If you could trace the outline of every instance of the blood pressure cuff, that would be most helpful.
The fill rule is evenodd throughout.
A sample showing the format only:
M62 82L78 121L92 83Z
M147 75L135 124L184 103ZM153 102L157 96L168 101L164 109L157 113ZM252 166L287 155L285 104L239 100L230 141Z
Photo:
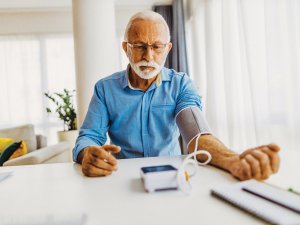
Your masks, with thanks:
M189 107L180 111L176 116L176 122L183 139L184 143L187 143L187 149L190 143L197 135L202 134L211 134L211 132L207 122L205 119L203 114L199 108L195 107Z

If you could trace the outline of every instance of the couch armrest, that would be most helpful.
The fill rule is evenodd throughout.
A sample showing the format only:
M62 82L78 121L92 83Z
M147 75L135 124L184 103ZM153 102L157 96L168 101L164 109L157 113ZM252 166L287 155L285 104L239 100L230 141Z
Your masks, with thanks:
M69 151L69 146L68 142L60 142L60 143L42 148L38 150L29 153L17 158L10 160L6 161L3 165L4 166L11 166L26 165L39 164L44 162L55 156L60 154L66 151Z
M47 137L43 135L37 134L39 135L36 135L37 146L37 150L38 150L47 146Z

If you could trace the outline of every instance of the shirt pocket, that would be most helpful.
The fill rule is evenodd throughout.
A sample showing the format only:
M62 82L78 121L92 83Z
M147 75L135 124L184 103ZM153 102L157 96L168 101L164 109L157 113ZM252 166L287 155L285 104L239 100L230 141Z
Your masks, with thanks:
M168 129L173 128L175 121L175 104L153 104L151 107L151 113L153 121L158 127L168 130Z
M163 113L169 114L167 115L169 116L175 116L173 115L175 112L175 104L169 103L164 103L160 104L161 103L157 104L153 104L151 108L151 110L162 114Z

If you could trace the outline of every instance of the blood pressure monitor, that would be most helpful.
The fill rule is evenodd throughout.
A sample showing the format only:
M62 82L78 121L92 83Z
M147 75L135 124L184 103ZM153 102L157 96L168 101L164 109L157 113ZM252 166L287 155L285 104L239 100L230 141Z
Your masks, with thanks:
M157 166L143 167L141 169L141 174L142 180L144 184L145 190L149 192L159 191L166 190L177 190L178 188L177 175L178 170L174 167L171 165L159 165L161 166Z
M209 163L211 159L211 154L207 151L198 149L198 142L201 135L206 134L211 134L210 130L206 121L199 107L188 107L181 110L177 113L175 117L177 125L185 143L188 143L184 153L189 155L187 155L178 169L170 165L165 165L146 167L141 168L141 175L144 185L146 191L151 192L163 190L179 189L186 193L189 193L191 189L191 185L189 181L189 178L195 175L197 171L197 165L203 166ZM196 156L202 154L207 155L207 160L204 162L198 162ZM188 150L190 144L195 138L195 144L193 153L189 154ZM196 169L192 173L186 171L186 166L190 164Z

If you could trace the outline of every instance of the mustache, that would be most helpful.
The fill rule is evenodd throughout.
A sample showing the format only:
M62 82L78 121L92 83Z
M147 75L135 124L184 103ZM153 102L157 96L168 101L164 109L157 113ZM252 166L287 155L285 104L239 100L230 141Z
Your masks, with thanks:
M159 68L159 65L153 61L150 61L148 62L144 60L141 61L137 63L134 64L139 67L142 66L147 66L157 68Z

